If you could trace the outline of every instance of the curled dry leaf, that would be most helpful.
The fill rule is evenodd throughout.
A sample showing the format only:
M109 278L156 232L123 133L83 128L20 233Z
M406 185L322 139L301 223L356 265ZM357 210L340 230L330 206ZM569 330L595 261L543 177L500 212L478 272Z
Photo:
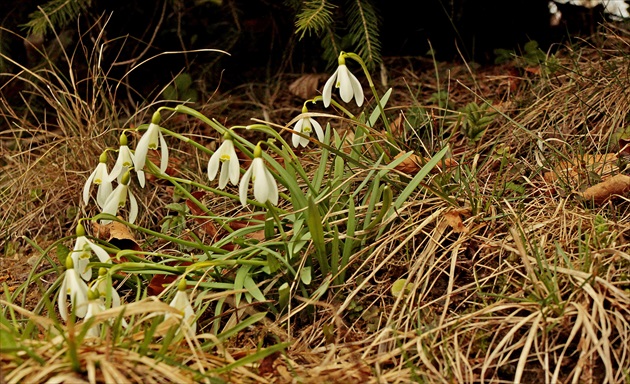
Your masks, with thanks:
M102 225L95 221L91 223L92 231L97 238L104 240L120 249L125 249L137 251L141 251L141 247L137 242L134 235L128 227L120 222L114 221L106 225ZM137 256L141 257L143 256L139 255ZM122 219L119 215L118 217Z
M428 158L419 156L415 154L412 154L394 168L399 171L412 175L417 173L430 159ZM447 159L442 159L432 171L434 172L439 172L456 167L459 165L454 159L450 158L445 158ZM395 156L395 159L407 154L402 152Z
M327 78L327 75L323 74L307 74L300 77L293 82L289 86L289 91L293 94L303 99L308 99L312 98L317 95L317 91L321 80Z
M592 200L596 203L601 203L616 195L623 195L630 192L630 176L622 174L618 174L618 175L611 177L600 183L594 185L588 188L582 193L579 195L588 200Z
M462 216L470 216L470 209L466 208L462 208L460 209L454 209L449 211L445 213L444 218L447 224L452 228L454 233L467 233L471 230L464 225L463 221Z
M580 176L584 176L591 172L600 175L604 180L617 170L617 160L618 158L616 153L610 153L606 154L600 154L594 155L586 154L582 156L576 157L569 161L560 161L553 171L546 172L543 177L548 183L552 183L559 179L570 180Z

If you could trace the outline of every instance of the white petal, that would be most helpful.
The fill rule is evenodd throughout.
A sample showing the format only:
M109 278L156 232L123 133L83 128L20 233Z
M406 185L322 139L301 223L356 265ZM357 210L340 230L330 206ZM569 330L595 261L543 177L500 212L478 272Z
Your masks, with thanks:
M158 127L158 131L161 148L161 160L160 169L163 174L166 170L167 170L169 157L169 152L168 147L164 138L161 132Z
M137 175L139 183L139 185L143 188L145 185L145 172L142 170L137 170Z
M355 99L357 104L357 106L361 106L364 100L364 95L363 90L361 84L358 80L352 73L348 71L348 77L350 81Z
M136 171L143 170L145 164L148 151L149 147L150 135L148 130L140 139L135 149L134 158L134 164Z
M83 252L85 253L80 254L78 260L78 262L79 263L75 264L75 269L79 270L80 275L83 280L87 281L91 280L92 274L92 269L88 267L88 265L90 261L90 255L91 254Z
M70 291L71 303L75 311L76 316L83 318L87 311L87 292L88 288L85 282L81 279L79 277L76 269L70 269L66 271L67 287Z
M138 213L138 204L136 199L131 190L128 190L128 194L130 202L129 222L133 224L134 223Z
M252 174L253 166L253 164L245 173L242 178L239 185L239 197L240 201L243 206L246 206L247 202L247 194L249 187L249 182Z
M84 186L83 191L83 200L85 204L89 203L90 192L90 188L92 184L94 178L96 174L96 169L95 169L88 178Z
M335 84L338 74L339 70L339 66L334 74L333 74L325 84L322 94L324 106L326 108L331 104L332 89Z
M91 249L97 256L102 263L106 263L111 262L111 260L109 254L103 248L89 240L90 239L86 239L88 244Z
M229 176L228 168L230 161L226 161L221 164L221 172L219 180L219 189L224 189L227 184Z
M278 188L276 182L271 173L266 167L265 169L265 173L267 181L269 194L268 199L273 205L277 205L279 196L278 192Z
M105 203L105 202L111 193L112 191L112 183L108 180L103 180L103 181L99 186L97 192L97 203L101 209L102 209Z
M108 281L107 276L100 276L96 284L96 288L97 288L102 299L106 301L107 293L111 294L111 308L114 308L120 306L120 297L116 290L111 285Z
M343 101L347 103L352 99L353 95L353 89L352 84L349 77L349 71L345 65L339 65L339 71L338 80L340 96Z
M208 177L210 181L214 180L218 171L219 167L220 160L221 154L221 146L211 157L208 163Z
M264 203L267 201L268 191L267 186L267 182L264 165L262 158L255 158L252 163L253 175L253 191L255 199L259 202Z
M65 322L68 318L67 309L67 304L66 300L67 296L67 280L65 275L58 293L58 307L60 315ZM70 273L68 272L74 270L66 270L65 274Z
M101 300L90 300L87 306L87 311L84 320L88 320L90 318L95 316L100 313L104 310L100 301ZM95 324L97 325L92 325L85 335L96 338L100 337L100 324Z
M310 119L311 124L315 130L317 137L320 142L323 142L325 137L323 130L321 126L315 119L311 118Z
M295 148L299 147L301 136L294 133L292 136L292 143ZM302 128L304 121L304 119L300 119L295 125L294 127L294 131L302 133Z
M102 209L102 213L107 213L115 216L118 211L120 199L120 195L122 190L121 187L124 185L119 184L109 196L106 201ZM102 220L102 224L107 224L111 222L111 220Z
M229 164L229 175L230 181L233 185L237 185L239 180L240 174L240 168L237 156L235 152L233 154L234 157L230 159Z

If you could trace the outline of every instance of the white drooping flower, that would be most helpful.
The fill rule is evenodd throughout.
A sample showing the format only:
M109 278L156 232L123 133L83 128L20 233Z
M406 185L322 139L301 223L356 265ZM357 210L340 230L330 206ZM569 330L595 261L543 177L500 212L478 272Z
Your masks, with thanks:
M108 293L111 298L111 304L110 308L115 308L121 306L121 300L119 295L116 290L111 284L111 279L108 278L107 270L104 268L100 268L98 277L94 284L95 289L98 290L101 300L104 306L106 304Z
M119 185L115 188L106 201L102 210L102 213L107 213L116 216L119 208L126 205L127 198L129 198L130 203L129 216L128 220L130 223L134 223L138 213L138 204L136 198L128 187L128 184L130 180L130 174L128 170L127 173L123 176ZM102 220L101 224L109 224L112 220Z
M362 87L357 78L350 72L345 63L345 54L343 51L339 57L338 61L339 65L337 69L325 84L322 95L324 106L328 107L331 102L332 87L339 88L340 95L342 100L347 103L354 97L358 107L361 106L364 100L364 95Z
M294 131L310 136L314 128L317 136L317 137L320 142L324 140L324 134L323 130L321 126L317 121L310 117L304 117L297 121L294 127ZM297 148L300 144L303 148L307 146L309 142L309 139L301 136L293 132L292 137L292 142L293 146ZM305 105L302 110L302 113L308 113L308 110Z
M265 203L268 201L274 205L278 205L278 188L275 180L273 176L266 166L261 156L262 152L259 143L254 150L254 158L250 167L244 174L239 186L239 198L244 207L247 203L247 195L250 179L252 179L254 196L258 202Z
M221 169L219 179L219 189L223 189L227 184L228 180L234 185L237 185L240 175L239 159L234 148L233 140L228 136L217 150L211 157L208 163L208 176L210 180L214 180L219 169L219 165L221 165Z
M73 261L73 264L83 279L89 281L92 276L92 269L88 267L92 253L96 254L99 260L103 263L111 262L109 255L103 248L88 239L85 235L85 230L82 224L78 224L76 231L77 236L74 248L71 253L71 257Z
M86 321L91 318L97 315L105 310L105 308L99 294L98 290L89 290L88 295L87 310L84 319ZM100 337L101 331L101 324L96 324L91 326L85 335L92 337Z
M169 151L159 125L161 118L159 111L153 114L152 121L147 130L138 142L135 151L135 160L134 164L136 169L140 186L144 188L145 182L145 177L143 169L146 163L146 159L149 149L161 149L160 170L163 174L168 166Z
M182 317L182 324L186 324L189 336L194 336L196 329L196 316L186 292L187 283L185 278L182 278L178 285L178 290L169 305L179 311ZM174 316L172 313L166 313L165 318L165 322Z
M109 176L109 181L117 180L120 183L123 177L129 170L133 165L135 161L134 156L128 146L128 141L125 133L122 133L120 137L120 146L118 152L118 156L115 164Z
M104 151L99 158L99 163L97 166L88 178L83 189L83 201L87 204L89 203L90 193L90 187L94 184L98 185L96 201L100 208L102 209L107 198L112 191L112 184L107 169L107 155Z
M68 320L67 297L70 296L71 305L74 310L77 317L83 318L87 312L87 297L88 287L74 267L73 261L71 257L66 257L66 270L64 274L64 278L58 293L58 304L60 316L66 321Z

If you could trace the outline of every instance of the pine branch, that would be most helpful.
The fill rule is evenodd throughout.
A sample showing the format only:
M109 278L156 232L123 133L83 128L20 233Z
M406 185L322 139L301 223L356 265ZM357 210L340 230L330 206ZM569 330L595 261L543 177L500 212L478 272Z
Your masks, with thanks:
M333 69L337 67L337 60L340 53L342 49L339 45L340 40L341 40L339 36L335 34L333 29L329 27L326 27L323 36L321 40L321 45L323 49L322 58L328 63L329 69Z
M349 35L358 55L360 55L368 67L372 69L378 64L380 64L382 59L381 54L381 46L379 30L380 21L375 8L373 2L369 0L354 0L349 4L348 15L348 21L350 26Z
M301 32L300 39L302 39L306 32L312 33L313 32L318 35L333 23L332 12L335 6L329 3L325 0L305 0L303 4L300 12L297 16L295 24L296 26L296 34Z
M28 35L38 34L43 35L52 28L57 29L63 28L78 17L80 13L88 10L91 4L91 0L51 0L37 8L39 9L29 15L29 22L21 26L28 30Z

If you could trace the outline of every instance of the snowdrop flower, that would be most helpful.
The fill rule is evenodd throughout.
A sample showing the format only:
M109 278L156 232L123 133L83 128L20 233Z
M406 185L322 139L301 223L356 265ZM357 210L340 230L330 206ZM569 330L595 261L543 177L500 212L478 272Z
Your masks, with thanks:
M70 296L71 301L71 305L75 310L76 317L85 317L87 310L87 299L88 286L81 278L78 272L74 268L73 258L67 256L66 261L66 269L63 281L58 294L58 302L59 312L62 318L66 321L68 320L67 301L67 296Z
M304 117L297 121L294 127L294 131L310 136L310 134L314 128L318 139L320 142L324 140L324 133L321 126L317 121L312 118L308 117ZM306 147L309 142L309 139L301 136L293 132L292 137L292 142L293 146L297 148L300 144L302 147ZM302 113L308 113L308 109L305 105L302 110Z
M360 83L356 77L349 71L345 63L345 52L341 52L338 61L339 66L335 72L325 84L322 95L325 108L329 106L331 101L331 96L333 85L337 88L339 88L341 99L347 103L354 97L358 106L361 106L364 100L364 94Z
M270 202L274 205L278 205L278 188L276 182L271 173L266 167L261 155L263 154L259 143L254 150L254 158L250 167L244 174L239 186L239 197L243 206L245 206L247 202L247 194L250 178L253 183L254 196L256 200L262 203Z
M85 230L83 225L79 224L76 229L77 236L74 248L71 255L73 263L77 268L80 275L84 280L89 281L92 276L92 269L88 267L88 265L93 251L96 254L100 261L104 263L111 262L109 255L103 248L89 240L85 235Z
M97 315L105 310L105 307L100 299L100 295L98 290L88 290L87 296L88 300L87 305L87 310L85 315L84 320L88 320L88 319ZM100 337L100 333L101 325L97 324L91 326L85 335L92 337Z
M165 140L158 125L161 119L160 113L156 111L153 115L152 120L148 128L139 141L135 150L135 160L134 162L141 188L145 186L145 177L143 169L146 162L147 153L149 149L157 149L159 146L161 150L161 160L160 169L163 174L166 170L168 165L168 160L169 154L167 145Z
M106 199L112 191L112 186L107 169L107 154L105 150L99 157L99 163L97 166L88 178L83 189L83 201L87 204L89 203L90 193L90 188L92 184L98 185L96 201L100 208L102 208Z
M99 275L97 279L94 284L96 291L97 289L103 305L105 305L107 300L107 295L110 294L111 296L111 308L115 308L121 305L120 297L115 288L111 285L111 281L108 277L106 268L101 267L99 270Z
M234 185L237 185L240 175L240 167L238 158L234 148L234 145L229 133L224 134L224 142L211 157L208 164L208 176L210 180L214 180L219 169L219 164L221 164L221 170L219 180L219 189L223 189L227 184L228 180Z
M117 179L120 184L122 178L129 169L131 168L135 161L134 156L131 152L128 146L128 141L125 133L122 133L119 140L120 146L118 152L118 156L115 164L112 171L109 175L109 180L110 182Z
M125 206L128 196L130 201L130 206L128 222L134 223L138 213L138 204L136 198L128 187L128 184L130 180L130 174L128 170L123 177L120 183L109 196L106 201L102 210L102 213L107 213L116 216L119 208ZM112 220L103 220L101 224L109 224Z
M174 308L180 311L182 318L182 322L186 322L188 326L188 332L189 336L194 336L196 329L196 323L195 318L196 316L189 299L185 291L187 284L185 278L182 278L178 285L178 290L173 299L169 305ZM165 316L165 321L174 316L172 313L167 313Z

